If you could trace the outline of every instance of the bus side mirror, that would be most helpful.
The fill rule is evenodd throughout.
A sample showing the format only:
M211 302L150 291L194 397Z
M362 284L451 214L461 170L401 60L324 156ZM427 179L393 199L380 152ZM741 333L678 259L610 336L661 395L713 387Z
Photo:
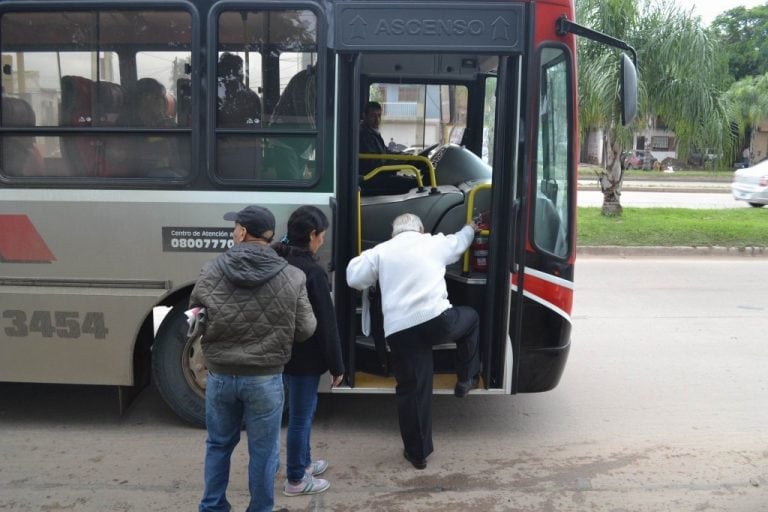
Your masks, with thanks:
M633 62L626 54L622 54L621 67L620 71L621 79L621 102L622 124L626 126L630 125L634 120L637 113L637 93L638 85L636 68Z

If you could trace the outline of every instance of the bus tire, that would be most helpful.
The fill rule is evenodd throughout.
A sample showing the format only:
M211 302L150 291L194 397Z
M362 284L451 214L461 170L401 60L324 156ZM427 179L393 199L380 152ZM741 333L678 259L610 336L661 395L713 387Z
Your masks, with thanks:
M163 321L156 336L152 351L152 362L153 376L156 386L164 400L175 413L185 421L199 427L205 427L205 410L204 385L200 385L191 370L189 362L194 340L187 340L187 322L184 313L186 301L182 301L171 309ZM195 350L200 350L198 339Z

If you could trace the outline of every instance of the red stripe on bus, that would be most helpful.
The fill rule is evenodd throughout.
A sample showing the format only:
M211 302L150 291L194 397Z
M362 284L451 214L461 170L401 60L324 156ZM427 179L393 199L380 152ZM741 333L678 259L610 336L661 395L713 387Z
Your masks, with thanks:
M0 214L0 260L7 262L50 262L57 260L28 217L22 214Z
M554 282L526 273L525 278L524 291L536 296L553 305L562 310L569 315L571 314L573 301L573 289L569 287L559 285ZM518 274L512 274L512 281L513 285L518 286Z

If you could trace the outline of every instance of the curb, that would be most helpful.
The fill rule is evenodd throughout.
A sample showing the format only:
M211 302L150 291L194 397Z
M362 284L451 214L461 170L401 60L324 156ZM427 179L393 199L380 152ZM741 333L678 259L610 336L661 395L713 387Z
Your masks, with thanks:
M768 247L722 247L672 246L668 247L658 246L578 246L577 251L577 256L612 256L621 258L636 257L750 257L764 258L768 256Z

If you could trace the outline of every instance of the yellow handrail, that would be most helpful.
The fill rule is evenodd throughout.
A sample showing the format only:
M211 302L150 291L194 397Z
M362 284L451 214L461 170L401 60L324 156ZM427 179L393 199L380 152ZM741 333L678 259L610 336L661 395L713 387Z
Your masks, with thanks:
M388 166L381 166L374 169L374 170L363 176L363 180L365 181L369 180L378 174L384 172L406 171L415 174L419 192L424 191L423 183L419 171L416 167L409 165L392 165ZM361 196L361 190L358 186L357 197L357 244L358 256L362 251L362 219Z
M473 186L470 190L468 194L466 216L466 223L469 224L473 220L472 216L474 209L475 194L481 190L489 190L493 187L491 183L484 183ZM463 260L462 271L465 275L469 273L469 260L471 247L465 251ZM489 236L491 230L483 229L477 233L481 236Z
M360 160L380 160L421 162L426 164L428 170L431 188L437 188L435 170L430 159L426 157L418 155L390 154L376 154L362 153L358 155Z
M415 167L411 165L384 165L376 168L363 176L363 180L367 181L371 179L375 176L383 172L392 172L405 171L414 174L420 191L423 190L423 182L419 170Z

